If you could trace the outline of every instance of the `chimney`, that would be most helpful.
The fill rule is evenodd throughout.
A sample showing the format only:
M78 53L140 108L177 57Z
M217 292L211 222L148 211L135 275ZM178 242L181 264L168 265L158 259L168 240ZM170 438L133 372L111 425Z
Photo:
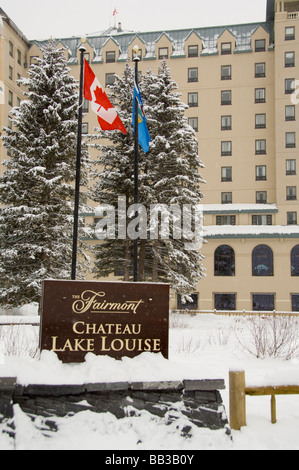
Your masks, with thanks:
M118 33L122 32L122 25L120 21L118 24L117 32L120 32Z

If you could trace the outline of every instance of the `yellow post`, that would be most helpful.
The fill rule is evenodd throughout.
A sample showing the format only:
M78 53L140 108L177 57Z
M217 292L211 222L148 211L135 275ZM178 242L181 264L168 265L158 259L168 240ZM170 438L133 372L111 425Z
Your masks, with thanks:
M276 408L276 397L273 393L273 395L271 395L271 420L272 424L276 424L277 423Z
M242 426L246 426L246 407L245 384L245 371L230 371L229 376L230 400L230 425L231 429L236 430L240 430Z

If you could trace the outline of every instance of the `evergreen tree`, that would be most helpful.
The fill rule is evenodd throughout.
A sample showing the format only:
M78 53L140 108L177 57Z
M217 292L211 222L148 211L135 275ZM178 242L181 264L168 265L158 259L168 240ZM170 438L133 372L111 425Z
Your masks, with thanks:
M54 41L49 41L43 51L43 59L38 59L36 64L30 67L28 78L21 80L24 86L26 99L16 108L11 111L11 128L5 128L4 144L11 158L4 163L7 168L0 180L0 201L2 205L0 212L0 302L4 303L8 295L10 305L18 306L30 302L39 301L42 279L70 279L71 269L74 188L76 157L78 110L78 86L69 73L63 50L57 50ZM83 151L83 161L88 157Z
M190 250L190 242L195 241L187 234L182 233L182 237L176 240L170 223L170 236L163 240L160 232L157 237L151 237L150 210L153 205L157 207L179 207L181 211L181 220L183 224L183 206L194 207L200 203L202 198L199 184L203 183L199 170L202 164L198 156L198 148L195 133L188 124L184 114L186 107L180 100L176 84L171 78L166 62L162 62L157 75L149 71L140 85L146 117L152 141L149 153L144 154L139 145L139 202L147 209L147 226L146 239L139 240L139 281L169 282L173 289L184 297L195 290L197 282L202 277L201 255L199 250ZM92 197L102 208L106 205L113 206L117 217L118 196L126 197L127 209L134 201L134 136L132 126L134 71L127 64L122 78L116 78L115 84L111 88L111 97L119 108L119 114L127 130L127 135L123 136L118 132L100 133L96 137L105 137L105 143L101 145L95 144L99 152L95 173L96 183ZM126 234L126 239L120 239L117 229L118 221L116 218L115 239L107 240L96 244L96 266L95 271L98 277L107 277L117 268L124 273L124 280L131 280L133 249L133 241ZM131 220L126 215L126 227ZM196 228L193 221L192 230Z
M164 59L158 71L158 76L148 71L141 85L144 102L144 108L152 140L147 158L146 177L145 185L148 189L148 196L150 204L162 204L167 206L181 208L181 221L183 224L183 208L193 208L200 204L203 196L200 187L203 182L199 172L203 165L198 155L198 144L194 130L189 125L185 116L186 105L181 102L177 84L171 78L169 69ZM198 281L203 275L201 262L202 258L199 249L190 249L190 242L195 229L193 212L193 221L190 234L182 232L182 236L176 239L173 232L167 241L160 237L151 243L152 253L152 277L153 281L162 280L167 280L175 291L184 296L195 290Z

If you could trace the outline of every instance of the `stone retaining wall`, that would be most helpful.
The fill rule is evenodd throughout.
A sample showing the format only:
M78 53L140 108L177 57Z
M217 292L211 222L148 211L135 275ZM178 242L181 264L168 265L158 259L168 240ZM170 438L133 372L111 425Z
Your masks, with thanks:
M42 432L48 435L58 430L55 417L63 417L87 410L98 413L110 412L120 419L129 416L136 416L144 410L164 420L166 425L183 417L185 424L181 430L183 435L189 435L193 425L214 430L223 429L229 436L230 430L220 391L226 388L223 380L206 380L174 382L106 383L75 385L43 385L35 384L24 386L17 384L15 378L0 378L0 422L3 432L6 432L13 437L15 432L13 406L17 404L34 421L39 417L38 423Z

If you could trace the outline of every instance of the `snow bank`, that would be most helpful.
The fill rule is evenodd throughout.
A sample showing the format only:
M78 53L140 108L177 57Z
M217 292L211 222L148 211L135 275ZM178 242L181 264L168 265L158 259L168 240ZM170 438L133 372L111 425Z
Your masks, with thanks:
M222 379L204 370L200 373L198 367L193 364L189 365L183 362L167 360L160 354L144 353L134 358L124 358L120 361L106 356L96 356L91 353L87 355L84 363L80 364L63 364L54 352L46 351L42 351L40 359L24 358L7 358L4 364L0 365L0 377L17 377L17 382L22 385L37 384L45 384L58 385L62 384L77 385L88 383L125 382L175 381L207 379Z

